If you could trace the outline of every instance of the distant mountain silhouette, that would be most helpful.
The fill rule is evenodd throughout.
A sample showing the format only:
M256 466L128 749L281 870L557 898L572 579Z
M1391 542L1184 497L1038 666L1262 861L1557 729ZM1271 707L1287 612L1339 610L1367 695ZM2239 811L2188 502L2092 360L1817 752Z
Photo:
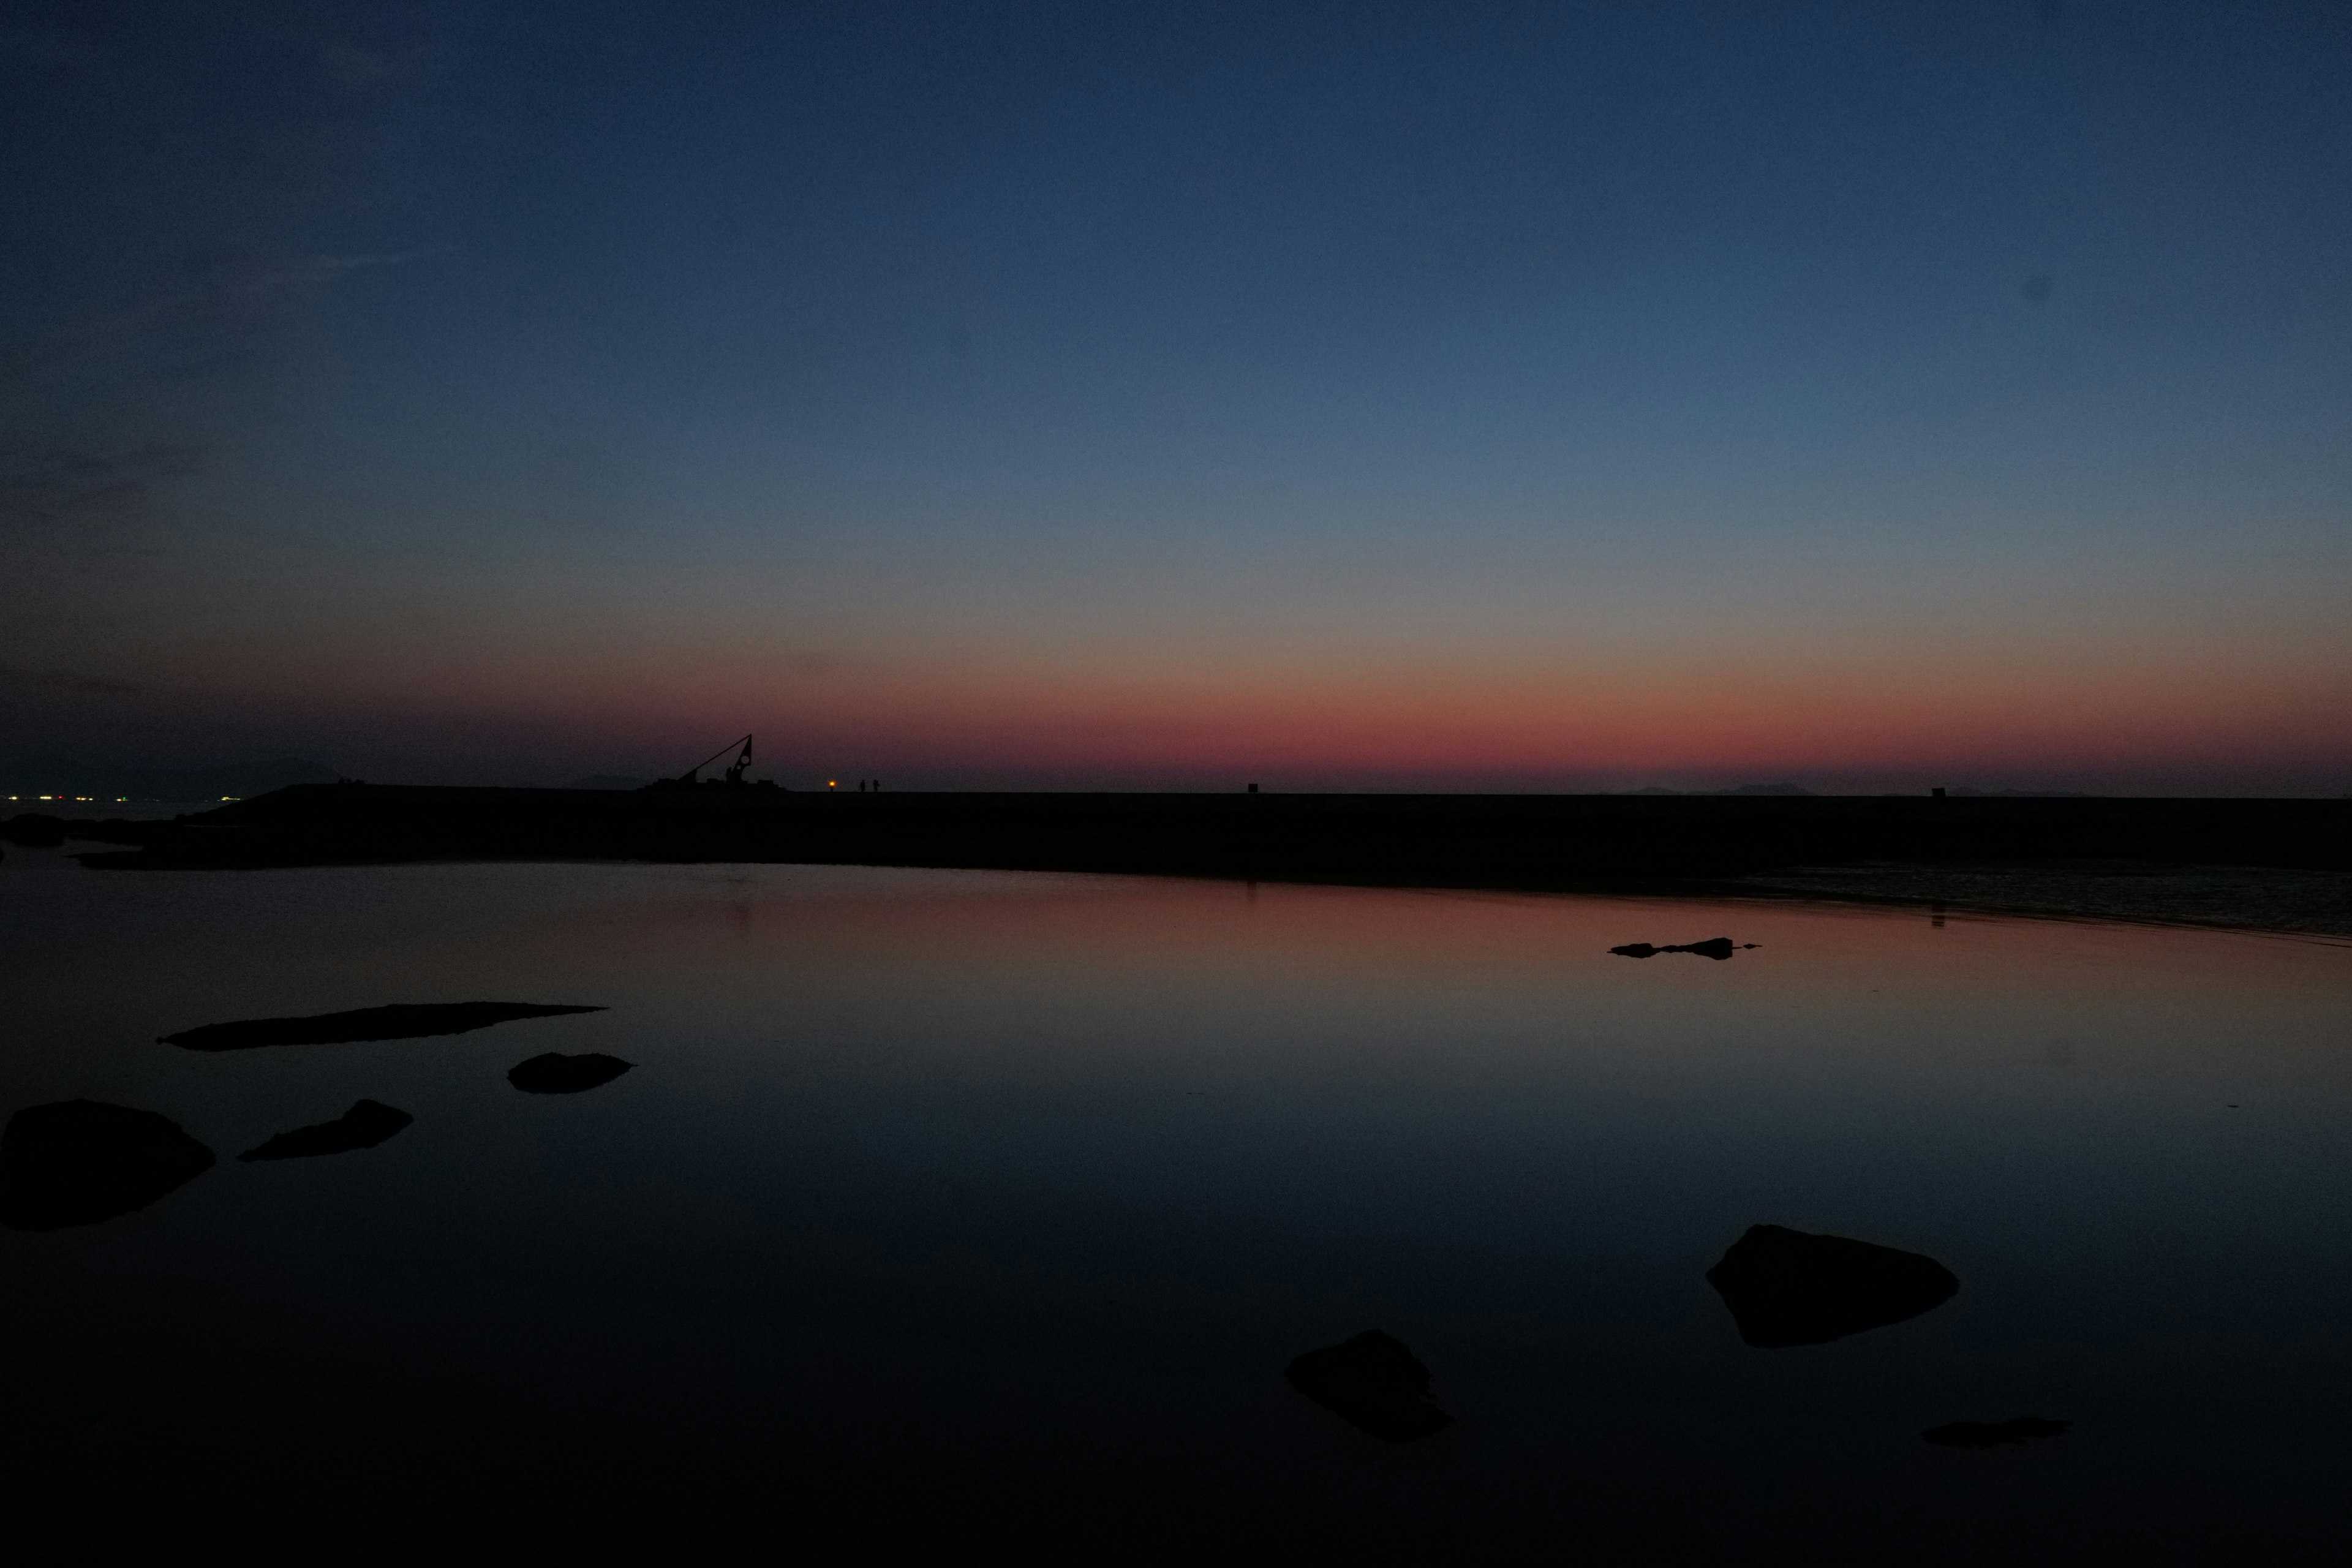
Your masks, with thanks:
M1736 796L1813 796L1815 792L1790 782L1744 784L1715 791L1683 791L1663 786L1644 786L1625 791L1626 795L1664 796L1688 795ZM1981 798L2088 798L2084 792L2053 789L1984 788L1957 785L1947 792L1949 796Z
M39 759L10 765L0 778L0 793L25 795L47 794L87 796L108 802L125 797L132 800L218 804L224 796L246 798L297 784L332 783L340 776L334 768L309 758L280 758L188 769L135 767L73 762L66 759Z
M313 761L283 756L273 760L188 770L136 770L124 774L120 794L142 800L202 802L218 802L223 796L248 797L299 784L333 783L340 776L335 769Z
M1795 784L1784 783L1751 784L1714 791L1683 791L1663 786L1644 786L1623 792L1630 795L1669 796L1685 795L1738 796L1811 796L1815 793Z
M1950 788L1948 793L1955 797L1994 798L2060 798L2072 799L2089 798L2083 791L2016 789L2012 788L1987 789L1962 785Z

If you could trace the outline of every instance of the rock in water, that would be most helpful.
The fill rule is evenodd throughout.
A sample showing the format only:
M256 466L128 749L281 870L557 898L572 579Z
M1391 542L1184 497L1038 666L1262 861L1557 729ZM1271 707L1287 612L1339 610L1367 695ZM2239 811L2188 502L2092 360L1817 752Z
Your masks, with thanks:
M1663 953L1689 953L1718 961L1730 959L1737 951L1756 948L1756 943L1735 944L1729 938L1718 937L1685 944L1660 945L1645 942L1638 942L1617 946L1608 950L1614 955L1644 959Z
M213 1166L214 1153L162 1114L78 1099L17 1110L0 1137L0 1225L20 1230L47 1230L98 1223L143 1208Z
M1773 1225L1751 1226L1706 1275L1731 1312L1746 1344L1761 1349L1821 1343L1912 1318L1938 1306L1957 1292L1959 1281L1947 1268L1922 1255L1843 1237L1809 1234Z
M513 1087L525 1092L545 1094L579 1092L602 1086L631 1069L633 1064L600 1052L573 1055L546 1053L520 1062L507 1074Z
M1390 1442L1405 1442L1430 1436L1450 1424L1453 1417L1431 1402L1431 1372L1403 1344L1379 1330L1369 1330L1339 1344L1305 1352L1289 1363L1285 1376L1295 1389L1370 1435Z
M1955 1422L1928 1429L1922 1434L1927 1442L1939 1446L1974 1448L2021 1445L2028 1441L2061 1436L2070 1430L2073 1422L2032 1416L2025 1416L1990 1423L1969 1421Z
M316 1016L236 1021L204 1026L159 1037L159 1042L194 1050L212 1052L279 1046L363 1042L437 1037L469 1032L509 1021L603 1011L602 1006L486 1002L446 1004L402 1004Z
M48 814L23 813L0 823L0 838L23 847L50 848L62 847L68 841L63 820Z
M415 1119L409 1113L371 1100L360 1100L338 1120L282 1132L237 1156L241 1162L265 1161L327 1155L378 1146L411 1124Z

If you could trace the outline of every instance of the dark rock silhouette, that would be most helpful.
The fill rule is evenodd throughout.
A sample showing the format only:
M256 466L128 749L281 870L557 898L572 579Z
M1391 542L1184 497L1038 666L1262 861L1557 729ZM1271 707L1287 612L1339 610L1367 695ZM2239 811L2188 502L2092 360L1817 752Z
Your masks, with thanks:
M1745 1343L1760 1349L1822 1343L1913 1318L1939 1305L1958 1291L1958 1279L1934 1259L1914 1253L1843 1237L1806 1233L1777 1226L1752 1226L1706 1276L1730 1310Z
M1645 942L1633 943L1614 947L1609 951L1613 954L1643 960L1663 953L1690 953L1718 961L1730 959L1735 952L1758 947L1756 943L1736 944L1725 936L1687 944L1661 946Z
M145 1207L214 1165L213 1152L161 1114L83 1099L26 1108L15 1113L0 1139L0 1224L13 1229L42 1231L98 1223Z
M1955 1422L1927 1429L1922 1435L1928 1443L1944 1447L1980 1448L2000 1446L2019 1446L2028 1441L2062 1436L2071 1428L2073 1422L2032 1416L2023 1416L1993 1423L1968 1421Z
M410 1125L415 1119L410 1114L373 1100L362 1099L336 1121L303 1127L277 1134L261 1144L236 1156L242 1162L268 1161L327 1155L375 1147Z
M484 1002L453 1004L396 1005L309 1016L239 1021L205 1026L160 1037L160 1042L193 1050L212 1052L279 1046L378 1041L461 1034L512 1020L603 1011L600 1006Z
M520 1062L507 1074L510 1083L523 1092L547 1094L580 1092L601 1086L629 1071L634 1064L599 1052L571 1055L546 1053Z
M0 840L24 847L53 848L61 847L68 841L64 820L47 814L24 812L0 823Z
M1431 1372L1400 1342L1375 1328L1338 1344L1305 1352L1290 1363L1284 1374L1294 1389L1370 1435L1389 1442L1405 1442L1430 1436L1449 1425L1453 1417L1431 1402Z
M41 813L26 813L0 822L0 839L26 847L56 848L74 840L130 846L144 846L171 832L173 825L168 822L131 820L117 816L94 819L83 816L67 818Z

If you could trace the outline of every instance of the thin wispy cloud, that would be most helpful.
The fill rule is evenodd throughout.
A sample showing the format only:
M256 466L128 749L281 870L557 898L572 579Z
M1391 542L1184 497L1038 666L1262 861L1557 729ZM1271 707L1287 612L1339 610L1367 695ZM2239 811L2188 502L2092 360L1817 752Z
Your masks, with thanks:
M263 303L272 296L351 272L396 267L453 251L456 246L443 243L389 252L312 257L271 268L253 269L80 321L30 342L0 349L0 374L20 374L55 367L127 343L152 332L215 318L234 316L238 309Z
M150 500L159 487L205 468L220 445L200 400L178 387L254 364L264 353L264 325L280 304L351 274L404 267L455 249L446 243L388 251L319 255L236 271L121 309L92 315L30 342L0 349L0 392L10 405L7 434L0 438L0 535L84 556L119 553L126 542L110 536ZM58 389L79 384L76 395L62 395Z

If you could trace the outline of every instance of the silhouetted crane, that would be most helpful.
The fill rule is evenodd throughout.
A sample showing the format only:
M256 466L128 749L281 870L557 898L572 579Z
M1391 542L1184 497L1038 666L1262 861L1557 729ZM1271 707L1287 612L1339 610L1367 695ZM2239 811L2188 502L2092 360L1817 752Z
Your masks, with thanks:
M753 757L753 736L749 733L738 742L731 742L677 777L659 779L646 788L678 788L703 785L744 787L747 782L743 776ZM740 747L740 753L732 763L725 769L723 780L701 781L698 776L699 772ZM759 781L772 787L771 781Z

